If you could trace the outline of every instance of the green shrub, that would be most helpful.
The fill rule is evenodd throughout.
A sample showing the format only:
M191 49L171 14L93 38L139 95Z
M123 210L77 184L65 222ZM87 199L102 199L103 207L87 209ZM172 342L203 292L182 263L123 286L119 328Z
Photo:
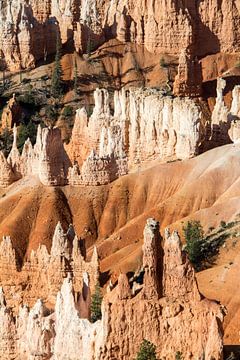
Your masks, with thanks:
M175 355L175 360L183 360L182 353L179 351L177 351Z
M73 116L73 108L70 106L66 106L63 111L63 113L62 113L65 118L67 118Z
M186 250L188 254L189 259L193 265L196 270L198 270L200 266L201 262L203 258L202 254L203 232L202 226L201 225L199 221L188 221L186 226L183 229L186 241Z
M140 347L140 349L137 355L137 356L136 360L157 360L156 353L156 346L148 340L144 339Z
M32 144L34 144L36 140L37 130L37 126L31 121L27 124L21 124L18 129L18 131L17 146L19 150L22 151L25 141L29 138L31 140Z
M164 68L168 67L168 65L165 60L163 56L160 60L160 65L163 69Z
M226 226L226 222L222 220L220 223L220 226L223 228L227 227Z
M45 121L44 121L47 126L52 127L54 126L58 118L58 110L56 106L52 105L47 105L45 109Z
M58 98L62 96L63 92L62 70L61 61L61 50L62 46L60 36L59 32L58 34L57 32L56 48L55 63L53 72L52 77L52 82L51 89L52 95L56 98Z
M211 265L213 257L218 254L219 248L231 234L226 232L228 225L227 225L219 231L212 234L206 235L204 236L202 225L199 221L188 221L186 225L183 229L186 241L186 251L188 254L189 259L194 267L195 270L198 271Z
M12 147L13 141L13 135L11 131L7 128L5 128L0 135L0 150L3 151L4 155L7 156L10 152Z
M102 300L103 298L101 290L100 285L98 282L95 288L95 291L92 297L91 302L91 322L96 322L97 320L101 320L102 316L101 309Z

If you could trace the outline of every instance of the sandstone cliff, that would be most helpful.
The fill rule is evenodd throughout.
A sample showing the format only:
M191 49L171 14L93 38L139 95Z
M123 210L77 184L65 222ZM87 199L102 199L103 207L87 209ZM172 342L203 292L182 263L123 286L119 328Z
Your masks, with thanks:
M81 313L81 305L74 289L70 275L65 274L61 291L58 293L54 313L49 312L40 299L30 311L23 305L15 319L12 312L6 304L2 289L0 295L0 309L1 325L0 353L2 359L12 359L16 356L21 359L40 359L77 360L82 359L87 360L100 359L104 360L117 359L134 359L143 339L146 338L156 344L158 354L161 358L174 359L177 351L182 352L185 360L204 357L208 360L213 359L222 360L222 337L220 324L224 316L219 305L201 297L198 290L193 269L181 249L181 242L176 231L172 235L166 230L164 245L161 241L158 223L152 219L148 219L144 232L143 263L142 270L144 274L143 285L138 275L129 283L127 275L121 275L115 288L105 295L102 306L102 319L92 324L88 319L84 319ZM66 261L70 256L67 237L63 236L60 226L58 226L54 238L51 254L51 258L63 255ZM11 248L9 240L5 240L4 247L8 247L11 253L10 258L14 257L14 252ZM41 272L46 271L47 265L39 262ZM89 288L89 284L84 280L85 291ZM8 292L8 284L4 284L4 291Z
M238 4L228 0L224 0L220 2L207 0L193 2L187 0L184 4L176 1L167 1L162 0L155 2L138 0L137 3L131 0L118 1L114 4L109 1L84 1L80 4L78 0L68 1L51 0L35 1L31 0L27 2L23 0L19 1L15 0L10 2L5 0L1 2L0 15L0 27L1 31L0 48L6 64L11 70L32 66L36 61L55 51L56 32L60 31L63 43L73 39L75 47L78 51L85 51L89 38L96 46L100 43L114 37L123 42L129 41L144 45L148 50L152 52L173 54L179 56L182 49L189 49L193 56L203 56L207 54L221 52L239 52L239 29L240 17Z

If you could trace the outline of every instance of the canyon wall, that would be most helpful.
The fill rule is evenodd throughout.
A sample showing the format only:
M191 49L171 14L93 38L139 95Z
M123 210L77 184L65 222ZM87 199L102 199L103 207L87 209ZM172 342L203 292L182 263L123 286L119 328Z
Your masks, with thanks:
M188 159L198 154L205 146L212 147L239 141L240 131L239 108L239 86L235 86L232 93L232 101L230 110L225 104L223 94L227 82L219 77L217 84L217 98L211 117L205 115L203 109L203 103L187 98L165 96L159 91L152 89L144 90L138 89L115 91L112 102L110 98L108 91L104 89L98 89L94 92L95 104L91 117L84 108L77 110L70 143L63 145L60 130L56 128L38 128L36 143L34 147L28 139L25 144L21 155L17 147L17 129L14 125L14 139L12 149L7 159L2 152L0 156L0 187L6 187L16 180L29 176L37 176L42 183L47 186L63 186L69 184L73 186L93 186L107 184L128 173L152 165L157 161L163 162Z
M240 24L240 9L238 3L231 0L213 1L208 0L192 2L188 0L183 2L162 0L155 2L138 0L137 3L131 0L117 1L113 3L109 1L49 0L35 1L15 0L11 1L3 0L0 6L0 48L2 63L12 71L33 66L39 59L43 59L55 51L56 32L60 31L63 43L72 40L76 50L81 52L86 50L89 39L94 47L111 38L116 38L122 42L130 41L134 43L144 45L147 50L154 53L169 54L179 57L182 49L189 50L193 60L195 56L202 56L219 52L239 52Z
M198 290L193 269L181 248L181 242L177 232L171 234L166 230L164 243L159 233L159 224L150 218L145 226L142 265L140 273L136 273L130 281L125 274L121 274L115 287L110 287L104 297L102 305L102 319L94 323L88 322L89 313L82 310L84 305L89 308L89 300L86 296L91 290L87 281L83 280L83 291L80 295L74 286L80 285L80 278L76 279L76 272L69 269L62 274L61 280L63 284L56 297L54 311L48 309L46 301L38 300L31 310L23 303L19 304L19 310L14 313L8 305L20 295L18 288L9 298L9 280L13 278L8 270L8 282L0 280L3 287L0 292L0 313L1 327L0 350L1 359L6 360L17 358L23 360L37 359L51 360L55 359L62 360L108 360L112 359L127 360L134 359L144 338L155 343L159 358L174 360L178 350L186 360L200 358L220 360L222 356L222 342L221 323L223 319L223 309L216 303L203 298ZM71 240L69 244L73 245L72 255L67 242L67 235L63 236L61 227L58 225L54 236L51 254L47 256L46 249L43 257L38 254L31 255L31 265L35 270L35 277L39 282L34 287L37 293L41 295L42 280L37 273L41 268L41 275L46 272L53 259L63 257L67 261L75 256L76 246ZM0 275L9 261L14 272L14 252L9 238L4 238L1 244ZM81 275L85 279L91 272L86 268ZM22 272L30 263L23 264ZM27 293L29 288L22 290ZM98 279L94 277L93 284Z

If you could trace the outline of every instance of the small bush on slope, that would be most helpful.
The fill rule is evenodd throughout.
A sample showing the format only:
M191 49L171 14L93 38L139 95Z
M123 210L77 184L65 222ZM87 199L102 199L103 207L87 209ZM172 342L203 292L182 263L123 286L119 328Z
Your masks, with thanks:
M101 310L101 306L103 297L101 291L101 289L99 283L96 285L95 292L92 297L91 302L91 322L96 322L97 320L101 320L102 316Z
M156 346L148 340L144 339L140 347L140 349L137 355L137 356L136 360L157 360L156 353Z

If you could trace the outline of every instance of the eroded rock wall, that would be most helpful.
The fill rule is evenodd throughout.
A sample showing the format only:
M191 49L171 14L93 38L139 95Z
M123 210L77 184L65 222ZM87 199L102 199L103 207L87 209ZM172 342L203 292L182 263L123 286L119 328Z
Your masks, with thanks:
M127 157L128 163L128 168L130 169L155 160L165 161L169 160L190 158L198 153L198 146L204 136L204 120L202 116L201 107L191 99L187 98L180 99L161 95L158 91L150 90L144 90L116 91L114 95L114 114L110 113L109 95L106 90L97 89L94 94L95 100L95 106L92 115L88 117L86 111L83 109L77 111L76 117L71 140L66 149L73 163L82 164L93 148L101 157L113 155L116 160Z
M114 359L125 360L134 359L144 338L152 342L156 345L158 357L173 360L178 350L186 360L200 358L222 360L222 342L221 323L223 319L223 312L219 304L203 298L198 291L194 271L181 247L181 242L177 233L170 234L167 229L164 244L159 233L159 224L153 219L149 219L144 230L143 261L142 271L144 275L143 284L140 283L136 292L135 282L140 280L138 275L130 282L125 274L120 275L117 286L105 295L102 304L102 319L92 324L87 318L83 318L78 297L73 284L74 274L64 274L63 285L57 295L55 308L53 312L48 310L42 301L38 300L30 311L26 306L21 306L19 312L15 317L6 303L4 293L8 291L6 283L0 292L0 315L1 325L0 354L2 360L18 358L20 359L63 360L109 360ZM58 225L55 235L55 239L52 248L51 257L64 255L65 259L70 257L68 239L61 235L62 231ZM86 274L83 274L83 283L85 287L85 293L89 288L89 284L86 280ZM43 271L47 265L42 265ZM86 296L83 301L86 305Z
M70 143L64 147L62 142L60 130L56 128L38 128L36 143L33 147L29 139L25 143L21 155L17 147L17 127L13 127L14 139L12 148L7 160L1 155L0 169L1 179L0 186L4 187L16 180L28 176L37 176L42 183L47 186L82 185L89 185L93 186L107 184L124 175L130 170L135 170L156 160L164 162L171 160L190 158L198 153L199 146L205 135L204 119L202 115L201 107L194 100L187 98L174 98L167 96L156 90L144 90L116 91L113 98L114 112L111 112L109 95L106 89L97 89L94 94L95 104L92 114L89 118L84 108L77 110L74 126Z
M49 254L45 245L41 245L36 251L32 251L29 258L25 259L22 265L18 262L18 257L13 248L10 237L4 237L0 245L0 283L4 289L6 298L8 302L16 312L22 303L32 307L39 297L52 306L54 306L56 300L56 296L61 287L64 278L71 274L74 289L78 297L81 316L85 317L87 313L84 301L89 301L90 291L94 292L95 286L98 280L99 272L99 267L98 256L95 249L90 262L85 261L85 258L81 250L81 241L76 235L72 226L70 226L66 234L59 222L56 227L52 242L51 252ZM83 297L81 294L85 283L89 289L89 295L86 290Z
M9 1L1 1L0 16L0 46L3 62L12 70L33 66L37 60L42 59L55 51L56 32L60 31L63 43L73 39L76 51L85 51L89 40L96 46L101 43L111 38L116 38L123 42L128 41L143 45L151 52L180 56L181 49L189 49L192 56L201 56L218 52L239 52L240 22L239 3L228 0L219 1L215 0L189 1L184 2L159 0L157 2L138 0L137 3L132 0L116 1L116 2L97 0L85 1L50 0L34 1L17 0Z
M61 137L61 131L57 128L44 128L38 127L36 143L33 147L29 139L25 142L22 153L20 153L17 147L17 129L15 125L13 130L14 136L13 145L10 153L7 159L7 164L13 173L16 180L29 175L34 176L38 176L42 183L47 186L54 186L65 185L67 182L68 169L70 166L70 161L64 149ZM12 178L8 180L10 185ZM3 182L0 186L4 186ZM6 160L2 160L3 163Z
M240 104L239 102L240 88L237 84L234 88L232 92L232 101L230 109L226 106L224 99L224 92L226 85L226 80L222 78L218 78L217 83L217 96L215 105L212 113L211 120L211 141L212 141L221 145L232 141L235 143L239 142L240 138Z

